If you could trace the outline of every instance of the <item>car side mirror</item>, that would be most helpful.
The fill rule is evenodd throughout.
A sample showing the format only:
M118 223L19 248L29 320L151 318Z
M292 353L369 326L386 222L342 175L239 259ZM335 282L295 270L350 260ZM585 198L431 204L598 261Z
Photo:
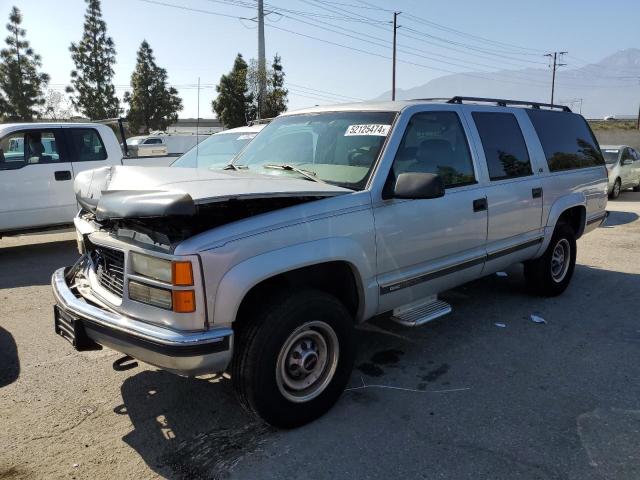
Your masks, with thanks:
M425 199L438 198L444 196L445 192L445 187L441 176L431 173L411 172L409 173L402 173L398 175L394 189L394 197L406 199Z

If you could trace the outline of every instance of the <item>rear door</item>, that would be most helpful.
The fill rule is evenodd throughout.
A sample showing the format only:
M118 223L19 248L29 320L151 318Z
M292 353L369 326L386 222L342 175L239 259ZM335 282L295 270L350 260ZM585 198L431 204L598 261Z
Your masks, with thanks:
M74 177L79 173L83 171L113 165L113 159L109 159L107 150L98 129L91 127L74 127L70 128L65 128L66 137L72 154L72 165Z
M528 258L538 249L543 237L542 228L543 188L542 179L534 169L518 117L523 113L515 109L509 110L503 108L478 108L470 107L466 112L467 118L474 127L482 165L486 170L487 185L486 190L488 213L487 261L486 272L494 271L521 259Z
M16 230L71 223L76 212L76 204L73 189L73 176L72 167L60 128L26 128L6 134L0 141L0 231Z

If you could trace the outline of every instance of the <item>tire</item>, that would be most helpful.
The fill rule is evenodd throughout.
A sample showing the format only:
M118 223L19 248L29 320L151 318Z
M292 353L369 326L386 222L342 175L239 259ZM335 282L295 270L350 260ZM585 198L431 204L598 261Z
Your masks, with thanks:
M617 178L614 183L614 185L610 194L609 193L609 198L612 199L616 199L620 196L621 190L621 182L620 178Z
M565 291L571 280L575 268L576 256L576 245L575 232L567 223L560 223L556 227L551 240L544 254L537 259L525 262L524 267L525 280L530 290L539 295L551 297L559 295Z
M639 184L634 187L633 186L633 191L636 192L640 192L640 181Z
M354 322L344 305L333 296L318 290L306 290L290 295L275 295L270 303L262 306L247 318L241 319L235 338L235 350L231 365L232 381L241 404L249 411L277 428L293 428L303 425L320 417L334 405L344 390L352 371L355 357Z

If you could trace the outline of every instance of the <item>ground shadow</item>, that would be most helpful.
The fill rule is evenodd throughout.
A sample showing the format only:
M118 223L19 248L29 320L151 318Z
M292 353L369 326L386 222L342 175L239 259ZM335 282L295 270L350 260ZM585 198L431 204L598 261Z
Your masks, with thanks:
M122 439L135 449L155 472L168 478L226 478L230 469L243 457L255 451L272 432L271 428L251 417L241 409L233 394L229 380L218 375L207 379L181 377L161 371L145 371L126 379L122 386L123 405L114 409L115 413L128 415L135 429Z
M492 275L445 293L444 297L455 307L451 315L412 330L379 318L367 329L358 331L359 354L350 387L327 415L303 428L278 432L249 417L238 405L228 379L189 379L158 371L144 371L125 380L122 386L123 405L114 409L115 414L127 414L134 430L123 438L157 474L169 478L224 478L232 473L235 478L284 478L305 472L310 478L395 478L400 470L405 478L419 478L436 464L439 476L450 478L567 478L590 468L588 456L575 431L576 418L597 408L617 407L638 408L640 389L629 382L640 375L640 365L636 360L640 336L634 314L626 311L624 305L640 288L640 275L577 265L571 286L562 296L550 299L532 296L525 288L521 265L508 269L506 276ZM535 311L545 318L548 324L535 324L528 317ZM390 444L401 457L380 450ZM497 328L496 321L505 323L507 328ZM605 436L616 432L602 431Z
M8 331L1 327L0 328L0 388L1 388L12 383L18 379L20 372L20 365L16 343L12 335Z
M617 211L614 210L609 212L609 214L605 221L602 225L603 228L618 226L626 224L631 223L638 220L639 216L635 212Z
M0 289L22 287L27 286L46 285L50 283L52 273L58 268L74 264L79 256L77 249L77 243L73 241L58 241L0 248Z

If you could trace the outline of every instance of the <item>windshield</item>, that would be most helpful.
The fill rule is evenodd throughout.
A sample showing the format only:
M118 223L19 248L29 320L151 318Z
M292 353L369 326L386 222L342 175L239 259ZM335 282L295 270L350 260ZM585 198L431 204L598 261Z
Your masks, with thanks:
M171 166L175 167L206 168L221 168L228 164L239 151L258 134L255 132L235 132L233 133L218 133L211 136L199 144L197 148L195 146L176 160Z
M603 149L602 152L603 155L605 160L605 163L610 165L615 164L618 159L619 151L618 149Z
M353 189L363 189L389 133L396 114L395 112L355 112L333 112L314 114L304 114L280 117L269 124L253 142L237 156L233 163L238 168L248 168L264 174L305 176L291 168L274 168L274 166L295 166L320 180Z

